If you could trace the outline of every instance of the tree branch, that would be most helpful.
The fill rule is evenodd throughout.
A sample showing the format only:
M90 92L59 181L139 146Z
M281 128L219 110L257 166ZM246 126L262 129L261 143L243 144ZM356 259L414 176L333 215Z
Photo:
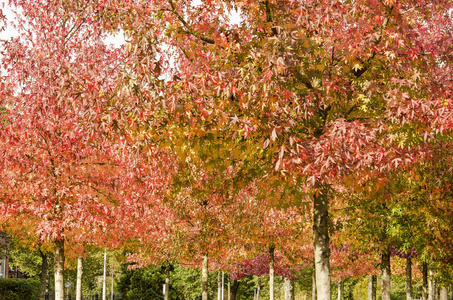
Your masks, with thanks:
M265 7L266 17L267 22L273 24L273 21L269 4L269 1L266 0L264 3ZM277 29L273 26L271 28L273 35L278 35Z
M376 55L376 52L373 52L372 54L366 61L363 65L363 67L357 70L353 71L353 73L356 78L360 78L371 66L371 64ZM380 30L379 36L378 37L374 43L375 46L379 44L382 40L383 32L387 26L389 22L393 8L393 6L387 9L386 10L386 16Z
M84 18L76 28L76 24L75 23L72 27L64 37L64 44L62 45L66 45L69 41L75 34L85 22L86 20L86 18Z
M202 36L194 32L193 31L190 27L189 25L184 19L176 10L176 8L172 0L169 0L169 3L172 9L171 11L173 12L179 21L183 24L186 29L184 32L188 34L192 35L209 44L215 44L215 41L209 38L205 37Z

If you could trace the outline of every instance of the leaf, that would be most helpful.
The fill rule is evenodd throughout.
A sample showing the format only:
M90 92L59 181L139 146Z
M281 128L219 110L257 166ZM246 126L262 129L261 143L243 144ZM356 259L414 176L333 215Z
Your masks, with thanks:
M355 71L361 70L362 68L363 67L359 64L357 63L353 65L352 69Z
M274 141L275 141L277 137L276 130L275 128L274 128L271 134L271 140Z

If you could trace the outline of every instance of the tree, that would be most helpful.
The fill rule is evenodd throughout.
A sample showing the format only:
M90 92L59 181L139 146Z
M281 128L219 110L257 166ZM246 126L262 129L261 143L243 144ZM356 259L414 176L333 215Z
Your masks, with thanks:
M206 137L228 147L220 158L228 165L235 161L234 152L240 144L244 155L239 155L235 170L239 183L276 176L286 182L296 184L305 183L312 195L314 206L314 246L317 293L320 300L331 299L330 281L328 211L333 185L345 175L361 171L392 169L411 162L427 141L452 128L451 107L451 36L441 33L451 31L451 1L382 0L294 2L288 1L205 1L198 5L182 1L177 2L137 1L132 2L91 0L84 2L102 22L105 30L123 29L130 43L122 95L128 95L130 101L124 104L124 110L133 114L132 122L140 121L143 112L147 112L145 122L148 127L171 129L157 132L169 138L184 137L194 142ZM237 8L242 18L240 25L230 25L228 13ZM80 1L68 1L64 3L74 12L82 11ZM205 158L209 161L214 159L212 155ZM136 113L137 101L141 107Z
M113 90L119 56L117 51L103 45L104 34L93 16L87 12L84 16L76 16L63 9L57 9L52 1L10 1L20 12L13 21L19 32L19 37L11 39L2 45L2 64L6 74L2 79L2 92L1 106L7 109L1 132L1 169L2 209L12 216L23 216L29 227L39 239L53 243L56 299L63 300L64 243L89 238L88 232L103 233L98 229L103 227L108 221L112 197L108 194L115 180L115 168L119 153L117 145L112 145L101 128L92 126L102 103L109 100L107 94Z

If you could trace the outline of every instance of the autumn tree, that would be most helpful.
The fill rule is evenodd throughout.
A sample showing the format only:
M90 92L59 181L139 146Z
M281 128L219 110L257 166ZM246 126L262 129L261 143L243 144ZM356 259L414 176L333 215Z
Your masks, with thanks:
M113 197L109 193L115 185L120 147L109 142L107 132L97 125L102 104L110 100L108 94L114 89L119 53L103 44L104 36L98 23L89 12L77 16L61 7L57 7L55 1L10 1L10 5L19 11L12 23L20 35L2 44L2 65L3 69L1 106L6 109L0 135L1 143L1 210L13 218L18 215L23 216L38 238L53 243L56 299L63 299L64 242L86 241L101 233L109 221Z
M132 113L131 123L139 121L145 110L150 128L172 128L158 133L167 137L186 137L192 142L207 138L226 147L225 152L218 152L226 164L237 163L231 154L239 144L246 156L240 155L235 170L240 182L276 174L285 182L297 184L304 182L311 189L314 206L314 247L318 298L322 300L331 298L330 283L328 209L332 196L332 183L352 172L394 168L411 162L422 144L451 128L451 36L445 33L451 30L450 1L385 0L335 1L330 0L297 2L289 1L207 1L197 4L187 1L127 1L66 1L73 13L82 12L84 4L101 20L105 29L112 31L122 29L130 43L127 64L128 74L123 81L124 93L129 92L129 104L125 103L123 109ZM241 23L235 26L228 20L233 9L241 15ZM137 103L144 107L133 113ZM214 156L205 156L208 162Z

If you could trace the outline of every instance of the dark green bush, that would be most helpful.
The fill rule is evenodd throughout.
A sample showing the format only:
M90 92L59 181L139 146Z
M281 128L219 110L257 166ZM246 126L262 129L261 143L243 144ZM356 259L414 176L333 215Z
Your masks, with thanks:
M0 300L39 300L40 296L40 281L33 279L9 278L0 278Z

